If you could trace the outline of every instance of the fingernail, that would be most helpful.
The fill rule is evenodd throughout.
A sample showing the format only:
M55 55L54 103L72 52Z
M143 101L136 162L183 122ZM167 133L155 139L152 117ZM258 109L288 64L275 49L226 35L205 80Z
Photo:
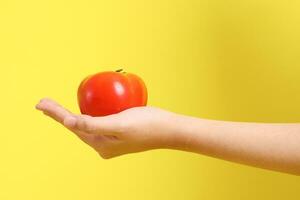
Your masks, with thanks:
M76 118L74 117L66 117L63 122L66 127L70 127L70 128L75 126L76 122Z

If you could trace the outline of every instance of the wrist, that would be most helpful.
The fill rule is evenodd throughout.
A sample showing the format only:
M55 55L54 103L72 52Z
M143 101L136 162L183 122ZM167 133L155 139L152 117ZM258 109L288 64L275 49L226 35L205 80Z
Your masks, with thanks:
M179 114L173 113L171 120L169 120L167 125L168 129L167 131L168 133L168 137L165 141L164 146L164 148L180 150L187 151L193 151L193 141L194 143L198 136L194 134L198 131L194 130L196 129L195 125L199 126L199 119Z

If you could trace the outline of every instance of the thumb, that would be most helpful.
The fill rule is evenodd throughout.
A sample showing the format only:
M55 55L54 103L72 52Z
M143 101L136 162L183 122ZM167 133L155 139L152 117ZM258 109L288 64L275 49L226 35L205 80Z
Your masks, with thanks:
M67 116L64 120L63 122L66 127L76 129L80 131L85 131L83 132L94 134L94 133L99 134L112 135L116 135L120 132L121 128L120 127L120 123L116 115L110 115L102 117L93 117L86 115L74 115L72 116Z

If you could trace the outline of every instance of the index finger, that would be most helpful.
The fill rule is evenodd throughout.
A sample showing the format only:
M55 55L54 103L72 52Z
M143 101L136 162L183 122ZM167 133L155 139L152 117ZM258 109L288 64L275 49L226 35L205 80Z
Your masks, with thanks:
M36 109L37 109L44 112L44 113L52 118L57 121L61 123L63 123L64 119L69 116L73 116L73 112L72 114L70 111L63 107L53 100L48 98L44 98L36 105Z

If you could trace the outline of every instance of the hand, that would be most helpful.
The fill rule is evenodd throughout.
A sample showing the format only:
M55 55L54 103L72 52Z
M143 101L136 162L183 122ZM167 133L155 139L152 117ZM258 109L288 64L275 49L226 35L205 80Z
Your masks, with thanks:
M197 153L258 167L280 171L300 175L300 149L299 145L300 137L299 133L300 129L300 124L280 124L231 122L201 119L177 114L152 107L137 107L126 110L119 113L103 117L93 117L85 115L76 115L67 110L52 100L48 99L44 99L35 107L57 121L76 134L79 138L92 147L104 158L111 158L125 154L144 151L152 149L163 148L175 149Z
M176 114L153 107L136 107L121 112L117 114L101 117L93 117L86 115L78 115L72 113L51 99L42 99L36 106L36 108L63 125L74 133L83 141L96 150L100 156L106 159L125 154L144 151L159 148L170 148L175 142L177 137L171 132L176 119Z

